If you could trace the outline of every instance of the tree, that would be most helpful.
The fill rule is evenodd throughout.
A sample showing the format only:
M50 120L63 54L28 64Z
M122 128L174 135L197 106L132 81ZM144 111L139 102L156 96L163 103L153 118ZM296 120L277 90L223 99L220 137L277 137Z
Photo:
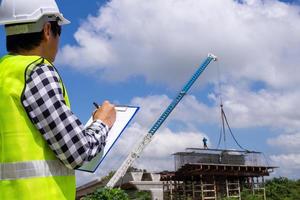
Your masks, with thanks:
M278 177L280 178L274 178L266 182L266 189L267 199L276 200L299 200L300 198L300 180L296 181L292 180L287 179L289 178L282 177Z
M282 177L278 177L280 178L274 178L266 181L266 185L265 185L267 200L300 200L300 180L294 181L296 180L289 180L288 178ZM246 190L243 190L241 194L242 200L263 200L263 195L261 194L257 194L253 195L252 192L250 192ZM230 200L235 199L237 198L225 198L221 200Z

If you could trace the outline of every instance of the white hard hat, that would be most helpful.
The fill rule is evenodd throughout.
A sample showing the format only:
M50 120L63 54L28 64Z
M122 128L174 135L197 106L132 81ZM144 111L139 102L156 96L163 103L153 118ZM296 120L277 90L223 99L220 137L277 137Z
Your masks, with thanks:
M37 22L41 18L46 15L50 15L55 16L58 18L58 24L61 25L68 24L71 22L70 21L64 18L62 14L59 10L55 0L0 0L0 24L6 25L13 24L26 23Z

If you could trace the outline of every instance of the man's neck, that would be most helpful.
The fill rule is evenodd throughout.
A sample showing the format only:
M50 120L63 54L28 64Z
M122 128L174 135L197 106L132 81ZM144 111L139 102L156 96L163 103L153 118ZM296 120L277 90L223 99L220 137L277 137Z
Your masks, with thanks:
M55 57L54 58L50 56L52 55L49 50L52 47L47 46L47 44L42 42L41 44L33 49L29 50L20 50L17 52L12 52L12 54L22 55L27 56L39 56L44 58L51 62L53 62Z
M22 50L17 53L19 55L32 56L30 55L34 56L32 55L44 57L43 51L42 51L40 47L37 47L37 48L30 50Z

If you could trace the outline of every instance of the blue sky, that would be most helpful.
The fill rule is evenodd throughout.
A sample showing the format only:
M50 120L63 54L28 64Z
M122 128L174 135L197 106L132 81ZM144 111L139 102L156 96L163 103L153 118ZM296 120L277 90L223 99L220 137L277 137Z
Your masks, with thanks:
M79 172L77 177L79 185L117 167L140 135L145 134L155 120L192 74L196 68L206 57L208 53L213 53L220 58L218 63L212 63L195 84L189 94L172 114L136 165L140 167L158 171L167 168L172 169L173 162L170 162L170 154L188 147L201 147L203 135L207 137L212 148L218 143L220 123L219 122L218 75L222 84L221 91L227 116L239 143L247 149L264 152L272 163L281 167L274 176L300 177L300 152L298 147L300 143L300 116L297 112L296 105L300 92L297 86L300 81L298 77L300 30L299 1L274 1L246 0L241 4L228 0L221 1L213 0L202 1L192 0L187 1L157 0L148 2L135 0L113 1L77 1L66 0L57 2L61 11L72 23L63 27L59 54L55 63L67 87L73 110L83 123L87 121L93 109L92 101L102 102L107 99L117 104L126 104L139 105L141 109L132 125L123 136L111 157L106 158L107 162L94 176ZM0 54L5 55L4 28L0 32L1 41ZM237 149L232 140L228 139L228 147ZM153 155L157 150L162 153Z

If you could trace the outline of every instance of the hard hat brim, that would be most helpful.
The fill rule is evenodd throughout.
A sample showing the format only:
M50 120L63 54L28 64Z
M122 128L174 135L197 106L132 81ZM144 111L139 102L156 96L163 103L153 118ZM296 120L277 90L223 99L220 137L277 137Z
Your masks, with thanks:
M70 24L71 22L67 19L65 17L64 18L62 14L57 14L57 16L59 19L58 23L60 26Z
M43 29L45 23L48 22L52 22L56 21L60 26L71 23L70 22L70 21L66 19L61 15L57 14L53 15L45 15L38 20L39 21L29 23L25 23L7 26L5 28L6 34L7 36L14 35L39 32Z

